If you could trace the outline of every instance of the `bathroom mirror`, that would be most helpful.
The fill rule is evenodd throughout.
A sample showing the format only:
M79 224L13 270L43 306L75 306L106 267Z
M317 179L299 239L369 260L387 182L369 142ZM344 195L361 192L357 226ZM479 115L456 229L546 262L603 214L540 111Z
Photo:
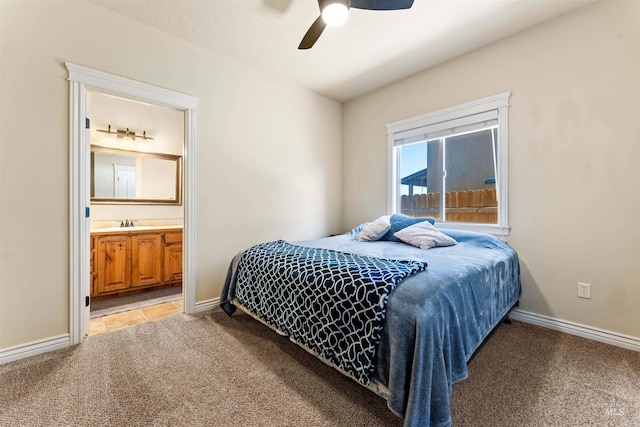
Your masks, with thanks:
M91 145L91 203L106 204L151 204L182 205L181 187L182 167L182 157L177 155L130 151Z

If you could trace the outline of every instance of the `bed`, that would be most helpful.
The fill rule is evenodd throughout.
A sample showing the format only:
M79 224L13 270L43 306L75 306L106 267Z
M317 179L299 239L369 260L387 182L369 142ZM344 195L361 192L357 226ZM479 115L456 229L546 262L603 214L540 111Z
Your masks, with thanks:
M467 362L490 334L517 304L521 294L519 262L516 252L501 240L490 235L465 231L443 231L458 244L425 250L401 242L383 241L362 242L356 238L364 224L346 234L291 244L281 241L255 246L237 255L231 262L221 297L221 306L230 316L239 308L292 340L322 360L386 399L390 410L404 419L404 426L447 426L451 424L450 399L453 384L468 377ZM346 302L332 303L323 296L303 297L304 290L298 285L285 283L294 276L307 275L305 283L324 288L344 287L348 292L357 293L361 286L348 286L354 265L365 265L363 275L386 276L387 268L397 273L376 298L373 308L377 322L363 324L355 315L363 311L357 308L347 316ZM319 255L326 269L336 268L344 256L348 257L342 274L330 278L326 271L308 275L296 264L289 269L275 262L276 252L284 253L282 262L300 262L301 253ZM359 326L375 337L367 342L352 331L322 332L326 325L333 322L320 317L325 314ZM307 339L306 335L320 336L336 349L319 348L317 342ZM297 302L303 311L292 317L294 310L287 304ZM362 362L360 371L348 365L352 358ZM349 356L346 364L335 356L341 351ZM351 337L350 344L336 342ZM355 299L373 299L366 294ZM266 270L266 276L260 276L259 269ZM361 352L354 355L354 346ZM391 264L377 265L388 260Z

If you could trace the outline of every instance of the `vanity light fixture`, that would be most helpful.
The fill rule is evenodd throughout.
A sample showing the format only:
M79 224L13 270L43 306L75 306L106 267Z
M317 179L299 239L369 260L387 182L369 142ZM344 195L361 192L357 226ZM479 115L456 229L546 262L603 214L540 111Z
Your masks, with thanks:
M154 138L146 135L146 130L141 135L137 135L134 131L127 128L124 130L120 129L113 131L110 124L106 130L100 129L96 129L96 131L108 134L104 138L102 142L107 145L112 145L116 143L119 138L123 146L129 147L133 147L136 139L142 139L146 143L147 140L153 140Z

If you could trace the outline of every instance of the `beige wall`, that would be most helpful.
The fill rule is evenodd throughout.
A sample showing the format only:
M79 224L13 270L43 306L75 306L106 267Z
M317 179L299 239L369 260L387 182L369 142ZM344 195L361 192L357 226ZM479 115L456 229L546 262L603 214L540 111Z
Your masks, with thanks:
M69 102L66 61L197 96L196 173L197 301L218 297L228 264L234 253L253 243L279 238L294 240L315 238L339 231L341 210L341 106L335 102L122 17L83 1L0 1L0 349L69 332L69 195L68 188Z
M387 200L387 145L385 124L507 91L512 91L509 119L509 203L511 232L509 242L521 256L523 291L520 309L640 338L640 125L640 2L623 0L599 2L351 101L343 104L343 226L345 230L361 222L385 213ZM592 300L577 299L577 281L592 283Z

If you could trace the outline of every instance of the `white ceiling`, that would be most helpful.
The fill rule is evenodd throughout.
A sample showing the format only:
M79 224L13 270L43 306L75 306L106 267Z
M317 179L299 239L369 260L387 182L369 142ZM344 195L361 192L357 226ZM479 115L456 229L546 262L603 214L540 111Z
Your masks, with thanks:
M315 46L309 50L298 50L297 46L307 30L319 14L317 0L88 0L110 10L223 55L247 64L264 72L276 75L339 101L345 101L502 38L590 3L595 0L416 0L411 9L396 11L372 11L351 9L348 21L342 27L327 27Z

